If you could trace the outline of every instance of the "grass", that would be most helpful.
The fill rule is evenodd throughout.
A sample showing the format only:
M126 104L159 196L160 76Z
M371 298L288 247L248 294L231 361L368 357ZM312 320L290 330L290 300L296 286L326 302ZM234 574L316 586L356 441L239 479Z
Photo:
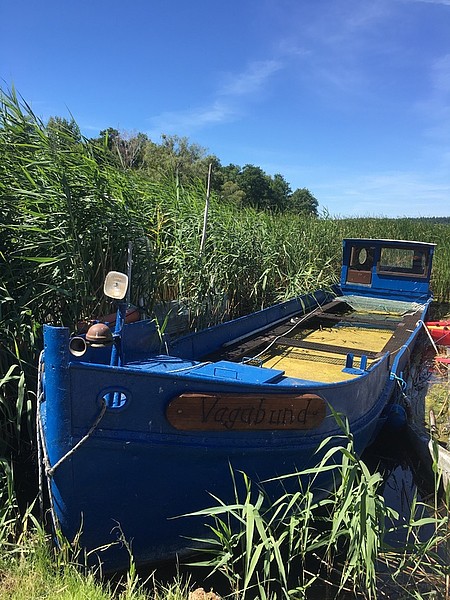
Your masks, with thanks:
M151 576L145 581L139 577L131 555L128 573L114 582L103 579L101 571L82 568L81 551L60 538L58 546L53 545L49 536L34 514L34 504L30 505L24 513L20 512L13 485L14 481L11 470L7 462L3 461L0 466L0 600L40 600L44 598L58 598L62 600L110 600L185 600L188 595L188 582L177 576L170 584L161 585Z
M172 583L161 585L151 578L146 581L141 580L132 568L124 578L115 583L102 581L96 572L82 570L78 566L62 559L60 555L56 555L42 531L33 531L23 541L21 550L14 558L0 559L0 600L40 600L44 598L66 600L186 600L189 593L188 583L176 578Z
M450 382L448 374L448 366L435 362L433 364L433 375L428 382L428 388L425 405L425 418L428 419L429 411L433 411L435 419L434 431L435 439L444 444L444 446L449 447L450 441L450 424L449 420L450 416Z
M230 483L235 489L235 503L226 506L216 497L211 507L199 512L208 524L210 550L202 550L204 557L191 565L191 574L195 575L197 567L208 567L211 576L221 575L223 582L216 578L214 582L228 598L238 600L306 599L312 597L343 598L425 598L444 597L450 570L445 549L449 539L448 512L440 516L413 497L409 517L401 518L385 501L382 494L383 479L378 472L371 472L354 452L352 438L345 421L341 421L344 430L338 446L328 446L329 439L322 444L329 449L315 469L308 472L312 479L310 484L301 486L305 473L283 477L284 482L293 481L295 485L287 491L269 499L265 484L255 485L242 473L232 473ZM145 579L141 578L130 553L130 566L123 578L111 580L104 579L99 571L83 568L79 552L62 539L59 548L52 547L49 539L30 511L18 520L14 494L10 493L2 519L3 538L0 542L0 600L39 600L43 598L117 600L186 600L193 588L189 578L176 577L169 583L158 583L154 573ZM339 482L334 493L324 498L317 497L313 492L316 477L331 471ZM402 533L404 545L391 546L386 535L394 532ZM435 532L425 538L420 532L424 526L432 526ZM210 579L206 577L204 586L207 590ZM200 592L198 600L207 600Z

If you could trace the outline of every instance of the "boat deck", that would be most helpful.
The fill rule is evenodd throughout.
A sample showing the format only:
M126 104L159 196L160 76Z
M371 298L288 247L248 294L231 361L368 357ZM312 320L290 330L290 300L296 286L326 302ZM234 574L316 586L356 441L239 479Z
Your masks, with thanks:
M387 352L394 354L405 342L415 327L422 310L414 311L405 315L353 310L343 299L338 299L306 315L294 317L275 327L260 334L234 340L226 343L219 352L203 357L204 360L225 360L250 364L284 371L286 376L329 383L349 380L361 374L366 359L366 368L378 360ZM349 363L348 354L353 355L353 362Z

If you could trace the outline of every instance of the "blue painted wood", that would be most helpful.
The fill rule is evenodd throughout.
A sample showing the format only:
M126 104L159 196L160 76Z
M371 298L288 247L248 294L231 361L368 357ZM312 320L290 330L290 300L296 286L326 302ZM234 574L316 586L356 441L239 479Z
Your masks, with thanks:
M343 244L343 261L340 285L343 294L350 294L422 303L426 302L431 295L429 286L431 275L431 270L435 244L410 241L357 239L344 239ZM370 283L348 282L349 274L352 269L352 255L364 248L369 256L365 269L360 263L355 271L370 270L371 278ZM403 253L406 261L410 258L410 262L406 262L403 266L397 266L395 270L388 270L382 260L383 256L389 256L389 253ZM414 260L415 256L418 260Z

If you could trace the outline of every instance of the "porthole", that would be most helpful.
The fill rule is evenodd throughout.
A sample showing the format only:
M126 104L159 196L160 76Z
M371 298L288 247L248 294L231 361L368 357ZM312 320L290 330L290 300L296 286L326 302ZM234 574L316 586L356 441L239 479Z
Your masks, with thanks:
M119 390L111 389L101 395L101 399L106 405L107 409L111 409L115 410L124 408L129 401L129 395L123 390Z
M367 248L362 248L359 250L358 257L358 262L361 266L365 264L368 258Z

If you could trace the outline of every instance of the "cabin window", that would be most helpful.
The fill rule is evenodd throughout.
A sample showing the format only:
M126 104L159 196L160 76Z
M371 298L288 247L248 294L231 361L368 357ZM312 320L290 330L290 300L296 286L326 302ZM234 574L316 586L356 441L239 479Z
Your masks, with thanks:
M363 285L370 285L372 281L372 269L374 262L374 250L372 247L362 246L353 246L351 250L350 263L347 273L347 277L346 281L347 283Z
M381 250L381 255L378 267L378 273L383 274L393 274L401 276L409 276L413 275L417 277L426 277L428 268L428 255L424 250L383 247Z
M373 265L373 248L368 247L354 246L352 249L350 265L350 268L359 270L368 271L372 269Z

